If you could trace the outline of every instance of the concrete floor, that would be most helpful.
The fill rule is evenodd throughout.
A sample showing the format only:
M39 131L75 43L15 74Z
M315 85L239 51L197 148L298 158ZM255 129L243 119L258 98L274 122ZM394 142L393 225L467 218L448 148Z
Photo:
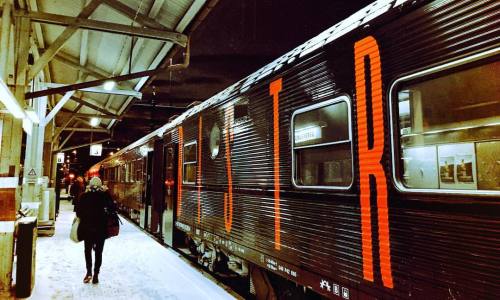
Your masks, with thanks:
M85 264L83 242L75 243L69 239L70 226L74 217L71 203L62 200L60 213L56 225L56 234L52 237L39 237L37 245L37 260L35 286L32 295L29 299L235 299L230 294L199 271L191 266L175 252L162 246L125 220L120 230L120 235L107 240L105 244L99 284L83 284L82 280L85 274Z

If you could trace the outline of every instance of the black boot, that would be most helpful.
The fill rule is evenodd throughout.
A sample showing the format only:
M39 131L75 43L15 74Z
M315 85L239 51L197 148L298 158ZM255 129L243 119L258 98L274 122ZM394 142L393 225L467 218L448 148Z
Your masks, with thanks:
M87 272L83 280L83 283L89 283L92 279L92 274L91 272Z
M95 284L99 283L98 277L98 273L94 273L92 280L92 283Z

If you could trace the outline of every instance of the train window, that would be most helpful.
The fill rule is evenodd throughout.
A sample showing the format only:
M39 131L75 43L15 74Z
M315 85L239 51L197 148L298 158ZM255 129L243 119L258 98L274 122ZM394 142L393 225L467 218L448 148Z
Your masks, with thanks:
M135 180L135 162L133 161L129 163L129 180L130 182L134 182Z
M399 137L399 161L395 169L403 189L433 189L437 191L448 190L472 190L485 192L500 191L500 116L500 61L487 61L466 65L456 62L457 66L438 71L423 72L397 80L392 98L397 100L392 109L397 111L398 121L393 124L400 126L394 136Z
M109 168L109 175L108 180L114 182L115 180L115 169L116 168L113 167Z
M125 166L125 182L128 182L126 183L130 182L130 163L127 163Z
M212 159L215 159L218 155L220 147L221 137L221 132L219 126L215 122L210 132L210 137L209 141L210 153Z
M141 160L137 160L136 162L136 166L135 171L136 169L135 177L137 182L141 182L142 180L142 165L143 161Z
M237 123L245 121L250 118L249 117L249 102L248 98L244 97L245 98L241 98L239 101L238 100L234 106L234 117L235 123Z
M352 152L350 124L350 111L349 100L345 95L338 98L298 110L292 116L293 148L292 152L293 166L293 182L296 187L313 188L347 189L351 186L353 169L352 164Z
M183 152L183 183L194 184L196 179L197 161L197 142L193 141L188 143L184 145Z

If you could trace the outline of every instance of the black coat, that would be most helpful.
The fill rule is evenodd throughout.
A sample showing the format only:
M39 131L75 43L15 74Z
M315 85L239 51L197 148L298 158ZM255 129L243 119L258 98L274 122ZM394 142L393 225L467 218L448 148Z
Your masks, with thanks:
M78 229L78 235L81 240L98 240L106 238L106 228L107 224L106 211L114 211L115 209L112 199L109 193L104 191L91 191L81 194L76 207L76 214L80 219L80 223Z

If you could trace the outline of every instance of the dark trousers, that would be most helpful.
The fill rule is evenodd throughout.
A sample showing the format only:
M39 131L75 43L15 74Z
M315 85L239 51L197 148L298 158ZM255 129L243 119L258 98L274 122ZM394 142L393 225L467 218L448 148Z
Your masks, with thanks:
M94 248L95 256L94 274L99 272L102 262L102 254L105 240L103 239L94 240L92 239L86 239L88 240L84 240L85 256L87 273L91 274L92 268L92 248Z

